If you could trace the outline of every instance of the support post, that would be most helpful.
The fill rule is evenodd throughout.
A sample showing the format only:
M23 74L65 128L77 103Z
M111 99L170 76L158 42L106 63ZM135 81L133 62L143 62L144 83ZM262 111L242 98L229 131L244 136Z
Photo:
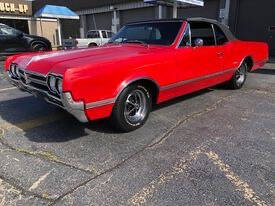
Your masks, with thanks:
M80 18L80 38L85 38L85 36L87 31L86 27L87 29L86 19L86 15L81 15Z
M230 4L230 0L226 0L225 7L225 13L224 24L228 25L229 21L229 16Z
M59 46L62 46L62 42L61 29L61 23L60 19L57 19L58 29L58 37L59 43L58 41Z
M117 32L118 28L117 30L118 25L117 12L117 11L115 8L113 11L113 23L112 32L117 33Z
M158 5L158 19L162 19L163 17L162 13L163 13L162 5Z
M229 23L229 16L230 4L230 0L223 0L222 2L221 0L220 11L220 19L223 24L228 25Z
M177 2L174 2L173 7L173 18L177 18L177 11L178 7Z

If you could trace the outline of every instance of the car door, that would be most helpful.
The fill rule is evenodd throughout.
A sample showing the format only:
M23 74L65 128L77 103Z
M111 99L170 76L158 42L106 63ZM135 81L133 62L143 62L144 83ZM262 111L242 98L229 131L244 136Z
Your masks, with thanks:
M220 67L222 71L225 70L231 69L235 66L233 66L233 62L231 56L231 49L232 45L220 27L216 25L213 25L214 30L215 32L215 36L217 48L217 52L218 60L221 66Z
M186 26L184 33L180 42L177 49L175 51L175 65L177 73L178 81L183 81L190 80L194 78L195 78L195 73L197 72L194 72L195 67L194 66L195 62L194 55L194 49L191 45L191 33L190 26L189 22Z
M102 35L102 44L106 44L107 43L109 39L108 38L107 31L101 31Z
M191 38L191 45L193 49L193 58L194 62L193 67L193 78L206 79L210 76L214 75L217 73L221 72L221 63L219 55L220 49L216 45L215 36L213 26L211 23L198 21L193 21L195 22L190 22Z
M219 49L216 46L214 32L212 25L210 23L202 22L190 22L187 26L184 36L182 39L176 52L176 66L181 69L181 79L187 83L195 82L203 80L208 78L217 73L221 71L221 63L218 56ZM201 39L202 43L199 45L195 43Z

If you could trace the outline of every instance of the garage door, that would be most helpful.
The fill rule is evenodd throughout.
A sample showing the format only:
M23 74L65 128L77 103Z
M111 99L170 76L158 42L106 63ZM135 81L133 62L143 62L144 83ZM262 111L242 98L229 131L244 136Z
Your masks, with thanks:
M205 3L204 7L185 8L180 8L178 11L178 16L179 18L190 17L201 17L213 19L217 19L218 17L219 12L220 2L219 0L208 0L203 2L205 2ZM172 8L170 8L169 13L170 19L172 16Z
M106 13L102 13L87 15L87 24L88 30L92 30L96 29L103 30L111 30L112 22L112 13L110 12L104 12Z
M155 14L155 7L148 7L146 8L134 9L128 10L124 10L120 11L120 25L122 26L126 24L126 23L138 21L149 20L155 19L156 15Z
M275 20L274 16L275 2L274 0L266 1L261 1L243 0L239 2L239 6L238 17L236 28L236 36L241 39L246 40L264 41L268 43L270 48L270 55L275 56Z

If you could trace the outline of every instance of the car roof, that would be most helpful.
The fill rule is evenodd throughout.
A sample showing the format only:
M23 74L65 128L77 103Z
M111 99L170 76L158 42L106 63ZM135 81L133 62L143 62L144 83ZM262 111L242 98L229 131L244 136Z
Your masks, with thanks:
M149 20L139 21L127 23L126 25L138 24L145 23L155 23L170 22L182 22L186 21L186 19L176 18L174 19L159 19Z
M191 18L184 18L166 19L158 19L154 20L140 21L129 23L125 25L130 25L146 23L154 23L171 22L182 22L186 21L191 22L205 22L217 25L225 34L229 41L235 40L236 38L231 32L229 29L229 27L221 23L216 20L200 17L195 17Z

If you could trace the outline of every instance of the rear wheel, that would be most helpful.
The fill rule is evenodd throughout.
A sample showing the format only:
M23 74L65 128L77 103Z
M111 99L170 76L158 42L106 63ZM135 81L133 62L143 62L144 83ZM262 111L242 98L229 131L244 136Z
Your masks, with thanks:
M151 96L148 90L144 87L140 85L131 85L124 89L118 98L115 104L112 115L112 122L119 131L128 132L135 130L141 127L145 123L148 118L149 114L151 111L152 103Z
M247 64L244 62L235 72L232 78L229 83L229 87L232 89L238 89L242 88L245 83L247 76Z

